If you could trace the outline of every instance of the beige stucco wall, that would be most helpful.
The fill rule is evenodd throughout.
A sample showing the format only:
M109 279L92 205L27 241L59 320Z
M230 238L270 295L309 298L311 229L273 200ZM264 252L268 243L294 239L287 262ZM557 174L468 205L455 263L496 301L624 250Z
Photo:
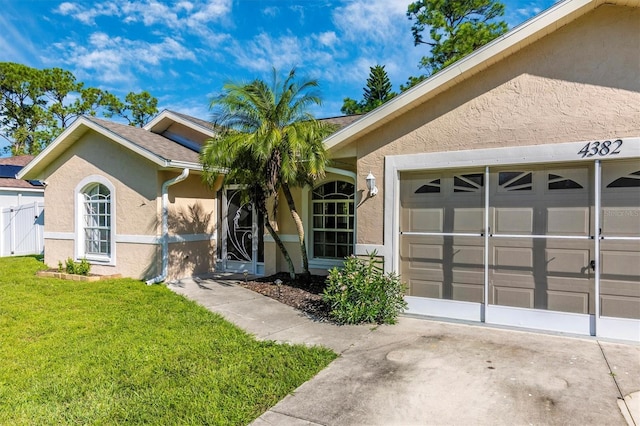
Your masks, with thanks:
M87 176L98 175L108 179L115 188L116 198L116 234L121 235L156 235L156 171L152 164L99 134L89 131L68 150L50 164L44 172L45 179L48 183L45 199L45 209L46 213L45 232L75 233L75 188ZM74 257L73 242L55 243L45 240L45 262L51 266L57 265L58 260ZM131 267L117 268L111 266L93 267L95 273L122 273L130 276ZM116 250L116 264L128 263L126 249ZM132 263L132 267L137 263L140 269L140 260Z
M365 177L370 169L376 177L380 193L375 197L363 200L357 210L358 220L357 242L361 244L383 244L384 157L390 155L542 144L640 136L640 43L640 9L604 5L468 80L461 83L340 150L344 153L355 147L358 160L358 188L366 188Z
M297 273L302 271L302 262L297 230L292 218L284 195L280 194L277 221L277 231L285 240L285 246L289 253ZM312 229L311 218L311 188L292 188L292 194L297 210L305 224L305 239L307 250L311 260ZM284 257L277 248L275 243L267 241L265 245L265 274L269 275L281 271L288 271L288 267ZM352 182L350 177L334 173L326 173L324 178L314 183L314 187L329 182L339 180ZM355 168L355 158L342 160L340 165L346 170ZM362 191L358 192L356 203L362 196ZM326 273L326 270L316 270L315 273ZM265 236L269 233L265 230Z
M116 224L114 238L143 239L140 243L117 242L115 252L115 265L93 264L92 273L109 274L117 273L134 278L147 279L157 276L161 271L161 244L148 242L150 237L161 237L161 187L165 181L177 176L180 172L159 172L156 165L125 148L96 133L89 131L67 151L48 166L44 174L48 183L45 200L46 217L45 232L54 233L75 234L75 188L87 176L98 175L109 180L115 189ZM195 240L169 244L169 279L211 272L215 263L215 240L210 239L214 235L217 219L215 192L202 184L200 175L192 174L187 180L169 187L169 235L174 236L198 236ZM59 262L75 255L74 240L47 238L45 242L45 263L55 268Z
M277 272L289 272L288 265L284 257L274 242L265 241L264 246L264 251L265 275L271 275ZM297 241L295 242L283 242L289 254L294 265L296 273L302 273L302 263L299 245Z
M72 148L50 164L45 172L45 179L48 183L45 202L47 216L45 232L73 232L75 220L73 209L75 204L74 191L77 185L87 176L98 175L105 177L114 185L117 197L116 210L116 229L119 234L155 235L156 195L156 173L152 164L100 135L90 132L74 144Z
M202 240L173 243L169 245L169 264L168 279L173 279L209 273L214 270L216 258L216 230L218 215L217 210L218 206L215 188L209 188L203 184L201 175L192 173L183 181L169 187L169 214L168 218L169 230L169 236L195 236ZM162 183L179 175L177 172L160 172L159 177L159 193L161 193ZM158 214L161 218L161 203L159 199L158 204L160 208Z
M204 185L200 175L191 173L188 178L169 187L169 235L182 234L196 234L213 233L215 230L217 206L216 193ZM179 175L177 172L159 172L158 193L161 194L161 187L164 182ZM159 218L161 213L161 201L159 198L158 205L160 209L158 212Z
M216 241L212 240L207 241L203 241L176 243L169 244L169 256L168 279L170 280L197 275L204 275L213 272L215 268Z

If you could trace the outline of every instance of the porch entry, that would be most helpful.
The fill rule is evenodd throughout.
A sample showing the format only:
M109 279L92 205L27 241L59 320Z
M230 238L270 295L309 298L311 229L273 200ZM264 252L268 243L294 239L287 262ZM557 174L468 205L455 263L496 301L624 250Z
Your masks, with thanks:
M257 212L252 204L243 199L240 189L236 187L228 187L223 189L222 206L222 222L223 226L221 250L222 268L228 272L245 272L260 275L264 274L264 243L263 234L264 224L262 215Z
M476 312L487 322L590 334L595 334L596 322L605 323L607 318L623 320L640 320L640 169L636 161L608 161L561 165L487 167L482 169L406 172L400 173L400 269L402 277L408 284L408 299L424 298L463 303L461 308Z

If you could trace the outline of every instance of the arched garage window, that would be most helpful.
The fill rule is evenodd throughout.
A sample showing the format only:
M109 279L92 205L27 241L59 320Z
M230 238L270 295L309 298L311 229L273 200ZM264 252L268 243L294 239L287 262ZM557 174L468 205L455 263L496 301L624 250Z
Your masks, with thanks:
M353 254L354 236L354 184L342 181L332 181L320 185L313 190L312 197L312 221L313 243L313 258L341 259Z
M114 251L114 231L113 227L114 219L114 188L106 179L99 177L89 177L79 184L76 195L76 211L77 215L76 224L76 257L95 261L112 263Z

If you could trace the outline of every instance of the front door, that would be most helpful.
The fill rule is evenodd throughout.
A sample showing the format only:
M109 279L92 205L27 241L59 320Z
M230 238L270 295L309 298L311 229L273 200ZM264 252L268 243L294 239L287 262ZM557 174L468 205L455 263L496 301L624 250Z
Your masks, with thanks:
M241 191L237 188L228 188L224 190L223 205L223 228L222 251L223 267L226 272L247 272L251 274L262 274L264 269L264 256L263 223L262 216L255 211L252 204L242 200Z

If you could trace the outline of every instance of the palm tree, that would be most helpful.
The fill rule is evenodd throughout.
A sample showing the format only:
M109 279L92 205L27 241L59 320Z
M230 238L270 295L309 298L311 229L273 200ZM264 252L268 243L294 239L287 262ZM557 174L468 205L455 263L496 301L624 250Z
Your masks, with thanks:
M246 83L228 83L223 86L223 93L211 101L215 125L225 130L215 138L210 139L202 149L201 160L205 169L205 177L211 178L215 176L217 168L223 167L229 171L227 178L250 189L247 194L258 210L265 215L267 229L287 260L291 277L295 279L295 269L282 242L269 223L265 199L274 198L273 217L277 209L279 192L282 191L297 229L302 257L304 274L308 275L309 271L303 224L293 199L291 188L304 186L325 175L327 157L322 140L333 130L329 125L316 120L308 110L311 105L321 105L321 99L314 91L318 86L318 82L314 80L297 83L294 68L281 84L274 69L271 86L259 79Z

